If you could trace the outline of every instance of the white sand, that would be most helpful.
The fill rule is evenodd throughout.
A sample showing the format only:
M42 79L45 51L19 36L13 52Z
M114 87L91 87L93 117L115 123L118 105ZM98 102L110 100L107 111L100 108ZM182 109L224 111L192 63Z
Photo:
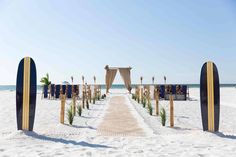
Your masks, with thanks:
M0 156L92 156L228 156L235 156L236 152L236 88L221 88L221 105L220 128L220 132L215 134L202 131L201 120L199 96L199 89L195 88L190 90L191 101L174 101L175 117L175 128L169 128L169 122L167 117L167 127L161 127L160 118L156 116L150 116L147 111L142 105L135 102L127 95L125 90L112 90L110 97L118 95L125 97L129 109L133 116L145 133L143 136L102 136L97 132L97 128L104 120L109 107L109 98L105 101L98 102L94 105L90 104L90 110L84 110L82 117L75 116L73 126L59 124L60 105L60 101L50 100L41 100L41 95L38 95L35 121L34 132L30 132L16 131L15 98L15 92L4 91L0 91ZM168 101L160 101L160 105L167 109L167 114L169 114Z

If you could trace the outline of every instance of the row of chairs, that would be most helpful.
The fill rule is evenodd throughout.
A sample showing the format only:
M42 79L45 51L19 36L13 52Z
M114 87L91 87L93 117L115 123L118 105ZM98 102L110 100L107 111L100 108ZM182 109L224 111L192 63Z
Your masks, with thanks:
M140 89L143 88L142 92L143 91L144 92L148 90L150 91L151 97L152 98L154 98L154 94L155 94L154 90L157 90L159 93L159 98L162 99L169 100L169 96L172 95L175 101L176 100L187 100L187 94L188 96L187 88L188 90L187 85L146 85L142 86L139 86L135 88L142 90Z
M164 98L165 100L169 100L169 96L172 95L175 101L176 100L187 100L187 85L161 85L160 87L161 98Z
M49 85L44 85L43 88L43 98L53 98L57 99L61 97L60 96L61 94L66 95L67 98L72 98L72 94L75 93L75 96L78 97L79 97L80 87L81 86L83 85L71 85L67 84L69 85L51 84ZM101 87L98 85L94 85L94 89L95 88L98 90L100 90ZM86 86L84 85L82 90L84 90L84 88L90 89L89 88L92 86L88 85Z

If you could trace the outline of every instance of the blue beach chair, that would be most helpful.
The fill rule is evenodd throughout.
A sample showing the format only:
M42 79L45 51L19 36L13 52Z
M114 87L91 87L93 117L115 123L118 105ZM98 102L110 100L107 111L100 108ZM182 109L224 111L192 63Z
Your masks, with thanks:
M160 98L164 98L165 96L165 85L160 85Z
M48 86L46 85L44 85L43 89L44 93L43 91L44 98L48 98Z
M72 85L67 85L67 98L72 98Z
M51 84L51 89L50 94L51 92L51 97L54 98L55 94L55 84Z
M55 97L57 100L60 96L60 91L61 87L60 86L62 85L55 85Z
M176 85L172 85L171 88L172 86L172 95L175 95L176 93Z
M187 100L187 85L182 85L182 91L185 97L185 100Z
M65 95L66 91L66 85L62 85L62 94Z

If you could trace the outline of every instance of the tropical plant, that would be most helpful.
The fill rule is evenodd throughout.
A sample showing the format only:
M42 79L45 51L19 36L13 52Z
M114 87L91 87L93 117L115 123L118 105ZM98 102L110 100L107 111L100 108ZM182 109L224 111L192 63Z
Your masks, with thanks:
M96 100L96 96L93 96L93 104L95 104Z
M150 115L152 115L153 111L153 109L150 101L148 104L148 110Z
M147 107L146 106L146 98L144 96L142 100L143 108Z
M71 104L69 109L67 109L67 118L70 125L74 124L73 123L74 116L72 106Z
M106 94L103 94L101 98L104 99L106 98Z
M164 108L162 106L160 114L161 120L162 127L163 126L165 126L166 120L166 112Z
M132 99L136 100L137 98L136 94L132 94Z
M77 108L77 113L80 117L82 114L82 109L81 105L78 105Z
M43 85L50 85L51 83L51 81L49 81L49 74L47 72L46 76L42 77L40 81Z
M90 94L89 97L89 103L92 103L92 98Z
M86 101L86 108L89 109L89 102L87 98Z

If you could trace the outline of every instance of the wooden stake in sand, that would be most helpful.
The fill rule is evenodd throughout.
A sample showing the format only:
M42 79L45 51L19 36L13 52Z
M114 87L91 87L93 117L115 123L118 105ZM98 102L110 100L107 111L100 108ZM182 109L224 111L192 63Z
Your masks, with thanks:
M84 87L86 86L83 85L82 98L82 108L85 108L85 91Z
M155 93L156 107L156 115L159 115L159 90L158 92L156 88Z
M60 123L64 124L64 118L65 108L65 104L66 96L65 95L61 95L61 106L60 119Z
M140 91L141 89L140 98L141 102L143 102L143 88L141 86L141 88Z
M88 94L90 104L92 101L92 97L91 93L92 93L90 86L89 85Z
M151 103L150 98L151 100L150 95L150 86L148 86L147 89L147 93L148 105L147 106Z
M71 94L73 95L72 98L72 103L73 115L75 115L76 105L76 93Z
M170 127L173 127L174 125L174 108L173 101L173 97L171 94L169 100L170 98Z

